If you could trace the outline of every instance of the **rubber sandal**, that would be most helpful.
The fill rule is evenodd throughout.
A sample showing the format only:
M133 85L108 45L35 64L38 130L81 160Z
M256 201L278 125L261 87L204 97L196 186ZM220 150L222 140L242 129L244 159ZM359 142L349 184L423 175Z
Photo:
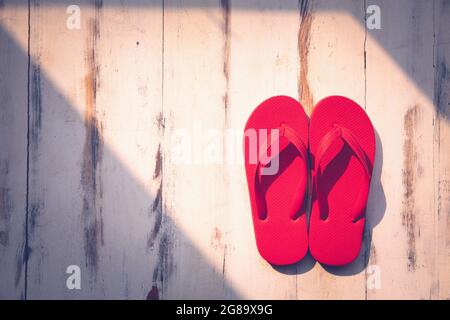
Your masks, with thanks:
M262 103L252 112L245 127L244 140L245 166L252 213L254 230L257 247L261 256L270 263L276 265L286 265L294 263L302 259L306 254L308 247L308 242L306 216L304 201L306 197L308 176L308 118L299 102L287 96L277 96L268 99Z
M355 102L347 98L339 96L331 96L320 101L313 110L310 122L310 151L312 162L312 173L313 181L312 204L310 219L309 240L310 251L313 257L322 264L338 266L348 264L355 260L359 253L361 247L365 221L365 213L376 148L374 130L371 122L363 109Z

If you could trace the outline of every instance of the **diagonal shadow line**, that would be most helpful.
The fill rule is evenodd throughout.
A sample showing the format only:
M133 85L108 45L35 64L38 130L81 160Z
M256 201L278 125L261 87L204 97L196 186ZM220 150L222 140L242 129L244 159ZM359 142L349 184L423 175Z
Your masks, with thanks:
M227 281L222 273L211 265L186 234L178 228L163 206L160 190L152 195L145 188L129 171L127 167L104 141L95 115L91 117L85 114L84 119L42 71L39 62L31 61L29 68L30 72L29 141L30 172L29 183L29 217L25 223L24 229L29 241L24 237L15 257L17 266L15 275L10 275L15 281L16 288L28 284L27 292L22 292L22 298L35 298L44 297L61 298L60 292L50 290L40 293L41 288L32 284L46 281L46 287L57 288L62 286L48 282L61 280L50 274L39 274L46 271L40 268L53 262L58 265L63 263L64 250L51 250L62 246L64 239L51 239L52 235L75 235L76 239L69 239L67 246L84 238L84 256L73 256L71 261L85 261L79 264L89 268L89 282L96 283L104 266L100 256L102 250L108 250L108 255L112 256L109 264L119 266L123 264L123 253L119 248L126 249L120 240L110 243L103 243L103 215L121 214L112 208L108 214L105 203L100 203L104 190L100 190L102 184L114 182L126 186L124 192L128 196L123 198L130 206L138 204L135 215L144 208L149 214L150 229L146 230L148 243L144 251L140 252L143 257L153 256L153 265L146 259L136 259L126 262L126 274L117 275L107 286L121 290L107 293L115 298L146 298L131 296L127 293L129 282L140 283L149 290L147 298L172 298L166 292L168 288L173 287L172 276L176 271L178 279L188 274L201 273L208 285L191 283L191 294L180 298L200 297L205 299L224 298L239 298L239 295ZM84 234L73 233L74 226L64 226L67 222L64 215L46 211L46 204L42 202L42 187L46 189L45 193L57 197L62 194L73 192L73 183L79 183L83 190L83 209L76 213L69 203L59 208L63 212L68 212L84 221ZM17 77L20 69L26 72L28 55L0 24L0 39L8 44L8 54L15 56ZM5 137L10 145L22 145L26 142L13 135L17 128L9 128L12 132ZM85 140L80 139L80 145L68 144L72 131L84 132ZM86 167L74 166L74 149L83 150L83 163ZM69 180L67 184L60 184L55 176L61 177L61 169L64 177L78 177L78 182ZM48 235L37 234L50 213L51 224L47 221L46 230L52 233ZM2 104L2 113L17 113L12 104ZM180 245L184 254L188 258L173 264ZM47 236L48 243L55 242L59 244L47 250L40 241ZM102 290L101 285L90 288L98 293L93 298L106 298L98 294ZM5 289L0 282L0 296L9 296ZM122 232L132 234L135 230L121 226ZM60 124L66 130L55 132L55 124ZM133 217L133 210L129 210L125 215ZM85 170L91 171L86 179ZM39 173L42 180L35 180ZM46 100L52 101L57 103L47 104ZM158 178L159 174L155 171L154 177ZM145 279L152 279L146 283L142 283ZM161 170L155 162L156 170ZM189 269L195 265L196 270ZM81 172L73 172L75 168ZM27 275L25 269L29 265ZM2 264L8 262L2 259ZM143 274L148 276L138 278ZM58 234L57 228L62 229Z
M326 3L321 2L318 8L318 1L310 0L298 0L298 6L289 6L275 2L245 1L241 1L223 0L230 4L226 7L232 10L249 10L283 12L299 11L302 6L312 5L312 15L318 12L329 12L349 14L357 21L361 24L362 29L365 29L365 17L366 15L364 6L365 1L361 1L362 10L360 15L350 11L346 11L338 1L330 1ZM413 82L418 90L432 102L434 101L434 91L424 89L423 84L423 77L416 67L411 67L413 61L404 58L405 52L417 52L417 47L412 48L405 43L397 46L391 42L390 37L386 37L385 34L376 30L369 30L369 37L384 50L409 79ZM383 5L379 4L381 7L382 29L384 24L388 23L390 27L396 27L396 29L401 29L407 32L404 36L409 39L415 37L415 33L419 33L422 27L414 16L402 20L394 16L398 10L385 10ZM188 9L197 9L216 8L222 10L226 10L221 1L186 0L180 1L173 1L161 0L164 4L165 9L182 7ZM77 0L78 6L89 6L93 1L100 7L124 8L123 6L103 0ZM60 6L64 8L72 4L73 1L45 0L45 6ZM443 119L450 121L450 111L446 108L441 108L435 104L433 104L439 116ZM155 2L143 0L139 2L133 2L132 6L149 7L156 7ZM435 62L435 67L444 70L449 70L445 60ZM425 2L420 0L414 0L415 12L421 9ZM28 6L28 0L18 0L15 6ZM415 65L420 66L422 63L420 53L416 58ZM401 4L395 4L397 9L401 9ZM429 26L433 25L435 21L429 20ZM429 1L427 5L433 5L433 2Z

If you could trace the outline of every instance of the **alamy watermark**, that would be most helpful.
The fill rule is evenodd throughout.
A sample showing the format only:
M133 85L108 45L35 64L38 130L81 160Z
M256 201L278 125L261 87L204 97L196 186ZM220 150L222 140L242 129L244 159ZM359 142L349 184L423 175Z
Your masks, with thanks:
M170 163L176 165L240 165L244 164L244 151L242 147L243 139L247 147L245 161L250 164L260 164L261 171L261 175L275 175L279 169L279 157L278 159L280 134L278 129L271 129L270 132L266 129L248 129L244 131L237 129L229 128L224 131L214 128L204 128L201 122L196 121L191 128L175 128L172 132L169 138L169 150L168 154Z
M381 30L381 10L379 6L375 4L369 4L366 9L366 16L365 20L366 22L366 27L370 30ZM79 30L81 27L81 8L77 5L71 4L66 9L66 13L69 15L66 20L66 25L69 30Z
M70 15L67 17L66 23L66 27L70 30L79 30L81 27L81 8L77 5L71 5L67 7L66 12L66 13Z
M373 5L369 5L366 9L366 27L370 30L380 30L381 28L381 10L379 6L377 5L371 4Z
M380 290L381 288L381 268L377 265L368 265L366 271L366 285L367 289L372 290Z
M66 268L66 274L70 275L66 278L66 287L70 290L75 290L73 289L80 290L81 288L81 270L79 266L77 265L71 265Z

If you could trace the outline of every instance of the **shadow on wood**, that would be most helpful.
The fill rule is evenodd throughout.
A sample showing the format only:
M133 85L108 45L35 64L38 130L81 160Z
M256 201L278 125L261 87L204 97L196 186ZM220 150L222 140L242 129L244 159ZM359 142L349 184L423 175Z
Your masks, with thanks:
M191 241L175 224L164 207L160 189L149 194L148 186L137 180L118 156L103 139L103 124L97 117L95 80L88 79L87 108L82 116L55 86L42 69L39 61L28 60L28 54L0 27L0 42L8 44L8 51L2 50L1 74L8 74L9 78L2 77L0 83L2 102L2 144L1 157L2 169L0 179L6 195L14 193L12 199L2 199L1 226L2 241L0 251L2 270L0 288L0 296L4 298L110 298L117 299L174 298L240 298L221 273L211 265ZM66 267L72 264L80 265L83 273L82 290L69 291L66 287ZM161 163L149 163L156 171L147 179L160 179ZM27 68L29 72L29 103L27 112L26 93L26 78ZM174 256L183 253L183 263L174 263ZM204 283L194 281L200 277ZM2 69L6 67L14 73ZM28 158L28 171L25 166Z
M364 24L360 27L367 32L367 36L374 40L395 62L415 85L433 102L432 88L422 88L426 72L420 72L416 69L411 69L411 51L417 53L416 65L421 66L420 55L427 51L432 52L435 48L420 47L422 44L409 40L421 32L429 32L432 36L434 17L431 13L428 17L430 21L419 20L417 15L410 16L408 11L402 10L403 2L408 3L411 1L398 1L394 2L384 2L379 4L381 11L381 30L368 30ZM299 0L297 6L288 6L272 1L234 1L228 0L220 1L185 0L180 4L187 9L197 9L218 8L224 10L272 11L299 11L299 16L302 8L310 6L313 19L316 13L326 12L351 15L358 22L363 22L366 15L366 7L364 7L364 1L360 1L361 5L361 14L356 16L354 12L343 11L343 5L337 1L327 1ZM173 1L162 0L158 1L151 1L141 0L126 4L130 6L163 8L169 10L180 5ZM120 3L100 0L83 0L76 2L80 7L94 5L100 8L107 7L121 7ZM65 8L74 3L70 1L48 0L42 1L42 5L49 6L56 6ZM430 2L418 1L414 1L414 12L431 12L426 9L434 4ZM403 37L397 42L392 42L392 36L386 36L386 32L395 28L397 34ZM439 108L435 106L437 111L445 120L450 121L448 108ZM449 69L445 60L437 61L435 68L445 72ZM28 0L17 0L14 5L28 7ZM442 10L447 10L448 2L444 1ZM377 68L371 64L370 68ZM222 23L217 20L217 24Z
M363 271L368 265L371 254L372 231L382 220L386 210L386 200L381 181L381 177L383 161L383 153L381 141L377 132L375 130L376 144L376 153L371 184L371 188L366 213L366 224L363 238L363 242L358 256L355 261L348 265L339 267L329 266L323 265L324 269L335 275L342 276L354 275ZM296 274L302 274L307 272L313 268L317 262L308 251L307 256L301 261L296 264L289 266L273 266L274 269L280 272L291 275Z

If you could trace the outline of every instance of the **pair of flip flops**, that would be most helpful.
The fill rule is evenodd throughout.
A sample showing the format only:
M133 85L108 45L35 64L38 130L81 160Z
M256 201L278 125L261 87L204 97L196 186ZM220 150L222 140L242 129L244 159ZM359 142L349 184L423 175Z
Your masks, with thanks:
M310 121L299 101L286 96L277 96L268 99L259 105L250 116L246 124L244 138L245 166L251 205L256 244L261 256L270 263L276 265L286 265L298 262L305 256L309 248L312 256L320 263L337 266L347 264L355 260L360 251L365 221L365 213L375 155L375 139L374 130L370 120L363 109L356 102L341 96L331 96L320 101L313 110ZM308 228L307 217L308 201L311 197L311 205ZM308 184L310 171L312 183Z

